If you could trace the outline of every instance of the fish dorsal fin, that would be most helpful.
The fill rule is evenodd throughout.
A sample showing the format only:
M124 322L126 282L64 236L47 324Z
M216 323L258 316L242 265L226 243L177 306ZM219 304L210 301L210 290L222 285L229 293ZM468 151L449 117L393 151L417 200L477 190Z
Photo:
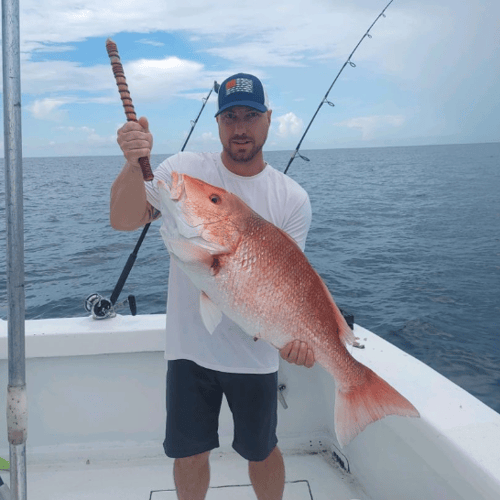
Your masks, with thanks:
M208 331L212 334L222 319L222 313L219 308L215 305L205 292L201 292L200 299L200 313L204 324Z

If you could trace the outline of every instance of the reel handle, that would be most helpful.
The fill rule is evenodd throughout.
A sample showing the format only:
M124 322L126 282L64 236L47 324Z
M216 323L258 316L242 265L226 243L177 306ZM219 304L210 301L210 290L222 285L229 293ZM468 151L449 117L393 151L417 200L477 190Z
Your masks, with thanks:
M116 316L116 309L124 306L128 304L133 317L137 314L137 307L135 295L129 295L125 301L117 304L114 304L109 300L97 293L93 293L86 298L84 302L84 307L87 312L91 313L93 318L98 320L112 318Z

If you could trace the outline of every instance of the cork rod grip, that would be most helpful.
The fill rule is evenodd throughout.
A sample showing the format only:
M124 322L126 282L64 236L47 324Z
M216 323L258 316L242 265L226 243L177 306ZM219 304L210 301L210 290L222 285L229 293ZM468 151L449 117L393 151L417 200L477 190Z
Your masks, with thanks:
M121 62L116 43L114 43L109 37L106 43L106 48L111 64L113 73L116 81L127 119L127 121L138 121L134 108L126 80L123 67ZM144 181L150 181L154 178L148 157L140 157L139 161L143 175Z

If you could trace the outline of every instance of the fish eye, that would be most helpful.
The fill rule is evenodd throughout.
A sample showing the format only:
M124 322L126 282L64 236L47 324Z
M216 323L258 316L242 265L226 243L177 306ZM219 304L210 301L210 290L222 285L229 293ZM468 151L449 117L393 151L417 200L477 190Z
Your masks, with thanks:
M219 204L221 202L221 198L217 195L215 194L213 194L209 196L211 202L215 204Z

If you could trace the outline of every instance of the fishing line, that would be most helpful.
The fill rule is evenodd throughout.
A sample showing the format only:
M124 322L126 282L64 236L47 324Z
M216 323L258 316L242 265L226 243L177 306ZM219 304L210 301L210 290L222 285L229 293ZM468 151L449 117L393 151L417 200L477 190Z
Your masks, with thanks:
M313 122L321 108L325 103L334 108L335 104L328 100L328 95L340 76L344 69L349 64L352 68L357 67L351 59L355 52L366 37L372 38L370 31L379 19L381 17L386 17L385 12L394 0L391 0L377 17L359 41L343 65L330 86L309 123L294 152L293 152L284 172L286 174L291 164L294 160L296 156L298 156L305 161L311 161L306 157L299 153L300 147Z
M84 307L86 311L92 313L93 319L104 319L116 316L115 308L129 304L132 315L136 315L137 311L135 295L129 295L127 299L120 304L116 303L134 264L139 250L152 222L148 222L144 227L132 253L130 254L109 300L97 293L93 293L86 298L84 302ZM106 48L111 62L112 68L122 101L126 116L128 121L137 121L135 111L125 78L123 67L121 63L116 44L109 38L106 43ZM202 99L203 104L195 120L191 122L191 129L180 151L184 150L208 101L213 90L218 91L220 85L215 81L207 96ZM139 160L145 181L152 181L154 177L149 162L149 158L139 158Z

